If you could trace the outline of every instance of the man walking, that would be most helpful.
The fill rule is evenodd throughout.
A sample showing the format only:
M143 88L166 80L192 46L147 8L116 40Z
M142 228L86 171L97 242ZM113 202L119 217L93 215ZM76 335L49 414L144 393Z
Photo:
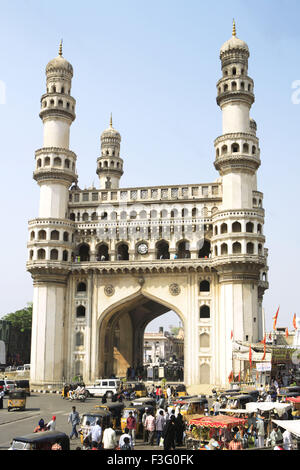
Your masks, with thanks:
M90 430L87 436L87 437L91 439L92 442L96 442L97 444L97 446L100 450L102 438L102 434L101 421L98 419L93 427L92 425L90 429Z
M154 444L155 430L155 419L153 415L148 410L147 415L145 422L145 426L147 431L148 431L149 437L149 445L153 445Z
M135 445L136 426L136 420L131 411L130 410L127 420L127 427L129 431L129 435L131 436L133 445Z
M157 434L157 444L159 447L161 436L162 438L163 431L164 425L165 427L166 421L164 416L164 412L165 411L161 410L159 411L159 415L157 416L155 425Z
M117 440L116 433L111 426L110 424L104 431L103 436L103 448L108 450L108 449L112 450L117 448L116 447L118 446Z
M69 415L68 419L68 423L71 423L72 427L72 430L69 437L71 440L74 434L76 439L77 437L78 439L78 433L76 427L80 422L79 414L76 410L76 407L74 406L72 407L72 411Z

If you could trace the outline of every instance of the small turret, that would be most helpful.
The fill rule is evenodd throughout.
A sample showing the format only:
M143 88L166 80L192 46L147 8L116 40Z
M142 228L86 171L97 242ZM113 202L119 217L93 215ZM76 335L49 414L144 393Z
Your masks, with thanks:
M98 174L100 181L100 189L115 189L119 187L119 182L123 172L123 161L120 157L120 147L121 137L120 133L113 128L112 121L112 116L111 114L109 128L104 131L101 136L101 156L97 160L97 169L96 173Z

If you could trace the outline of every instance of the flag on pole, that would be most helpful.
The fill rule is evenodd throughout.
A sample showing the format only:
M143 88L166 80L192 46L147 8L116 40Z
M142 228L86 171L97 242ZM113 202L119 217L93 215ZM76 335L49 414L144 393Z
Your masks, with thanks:
M230 375L228 376L229 384L233 379L233 371L231 371Z
M273 323L273 330L276 330L277 319L278 317L280 307L278 307L277 311L274 317L273 318L274 322Z
M264 341L264 353L262 359L262 361L264 361L266 356L266 344Z
M233 338L233 330L231 330L231 341Z
M251 346L249 346L249 360L250 368L252 368L252 353Z
M293 319L293 326L295 330L297 330L296 315L297 314L294 314Z
M266 335L265 333L263 341L261 341L262 344L266 344Z

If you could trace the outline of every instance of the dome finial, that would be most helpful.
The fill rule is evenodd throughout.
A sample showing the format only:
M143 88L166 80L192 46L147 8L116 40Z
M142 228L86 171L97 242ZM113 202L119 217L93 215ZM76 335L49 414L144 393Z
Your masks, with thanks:
M61 39L59 47L59 56L62 57L62 48L63 40Z
M114 127L113 126L112 119L112 112L110 115L110 128Z
M233 18L233 23L232 36L235 37L236 37L236 26L235 21Z

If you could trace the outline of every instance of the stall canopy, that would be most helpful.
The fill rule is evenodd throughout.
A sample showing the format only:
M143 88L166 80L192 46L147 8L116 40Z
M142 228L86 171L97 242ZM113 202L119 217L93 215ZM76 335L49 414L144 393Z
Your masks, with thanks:
M274 402L251 402L246 404L246 410L250 413L254 413L258 411L264 412L265 411L269 411L276 410L280 418L288 409L292 408L290 404Z
M300 403L300 396L296 397L293 397L287 398L287 402L288 401L292 403Z
M300 438L300 420L272 420L275 424L282 428L287 430L291 433Z
M229 428L229 429L235 426L243 426L247 424L247 419L238 418L230 416L224 415L218 415L216 416L206 417L197 418L190 421L190 425L194 424L198 427L221 428Z

